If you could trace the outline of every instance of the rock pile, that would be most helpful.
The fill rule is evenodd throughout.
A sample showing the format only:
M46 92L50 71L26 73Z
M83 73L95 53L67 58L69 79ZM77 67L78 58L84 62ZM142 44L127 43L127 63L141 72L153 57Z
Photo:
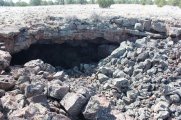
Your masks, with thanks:
M131 120L135 119L144 120L151 120L156 119L160 120L165 119L181 119L181 50L181 40L176 40L168 38L166 39L153 39L146 37L141 39L137 39L135 42L125 41L106 58L101 60L98 65L84 64L80 65L68 70L58 70L49 64L45 63L40 59L30 61L24 64L24 66L9 66L11 56L6 52L0 51L2 64L0 65L2 69L0 77L0 119L5 120L5 119L14 120L34 119L43 120L71 120L93 120L97 119L104 120ZM6 68L10 70L2 70Z

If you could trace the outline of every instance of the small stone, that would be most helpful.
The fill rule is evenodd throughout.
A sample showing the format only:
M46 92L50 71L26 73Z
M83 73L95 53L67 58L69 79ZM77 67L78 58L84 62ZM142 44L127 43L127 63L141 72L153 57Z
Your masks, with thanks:
M14 89L15 83L15 82L11 76L6 76L2 75L4 76L0 76L0 89L2 89L6 91L11 90L13 87Z
M114 86L118 88L124 88L129 86L129 81L125 78L116 78L112 80Z
M5 95L5 90L1 89L0 90L0 98Z
M30 78L27 76L21 76L18 78L18 82L16 83L20 84L25 83L25 82L30 83Z
M109 79L106 75L99 73L98 75L98 79L100 82L101 83Z
M140 53L137 57L137 62L145 61L145 59L149 58L149 53L147 52L142 52L144 53Z
M116 78L123 78L127 75L121 70L118 69L113 72L113 77Z
M171 101L171 102L175 103L179 103L181 99L180 99L179 95L175 94L169 96Z
M151 28L156 31L159 32L166 32L166 26L163 22L159 22L155 21L157 22L152 22L151 24Z
M65 75L64 71L60 71L56 73L52 76L56 79L62 79Z
M131 91L127 91L127 97L133 100L135 100L136 99L138 95L138 91L134 90L129 90Z
M159 113L155 115L155 118L158 119L163 119L161 120L169 118L170 114L169 111L159 111Z
M160 111L167 111L169 106L169 103L168 103L164 101L161 101L159 102L155 105L153 110L155 111L153 112L157 112L156 113Z
M142 24L140 23L136 23L134 27L135 30L143 31L144 28Z
M0 50L0 70L2 70L8 67L9 67L11 59L11 56L9 52L4 51Z
M157 70L155 67L150 68L152 69L147 70L147 74L151 76L155 74L156 74Z

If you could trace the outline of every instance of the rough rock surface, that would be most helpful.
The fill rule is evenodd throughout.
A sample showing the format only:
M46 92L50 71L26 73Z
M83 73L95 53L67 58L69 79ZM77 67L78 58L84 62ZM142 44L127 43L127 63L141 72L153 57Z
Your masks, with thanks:
M168 6L161 8L154 6L130 5L112 5L110 9L102 9L97 6L99 5L69 5L65 6L53 6L53 10L50 6L28 7L22 8L15 7L11 8L5 8L7 7L0 8L0 47L2 50L6 50L12 53L28 48L31 44L39 42L42 43L59 43L59 44L73 40L86 40L92 42L97 42L97 39L103 38L104 42L107 41L114 43L119 43L125 40L134 40L141 37L149 36L152 38L165 38L168 36L175 37L180 37L181 35L180 29L181 25L180 21L181 15L181 11L179 8Z
M1 28L0 33L0 39L4 40L6 48L0 51L0 58L2 58L2 63L8 63L5 68L3 65L0 77L0 119L19 120L33 119L40 120L96 120L94 119L104 120L177 120L181 119L181 36L179 18L178 17L181 12L172 20L173 15L167 16L161 12L165 7L157 9L163 17L162 20L156 17L156 13L153 13L149 20L145 18L143 13L139 15L145 19L136 18L132 13L133 18L123 16L115 17L108 16L104 19L95 19L94 23L91 19L72 19L66 20L58 15L52 14L43 15L41 18L34 18L42 12L41 8L46 12L49 7L35 7L35 11L40 9L40 13L34 13L33 7L21 8L11 8L6 12L7 8L0 8L4 11L0 18L0 26L4 23L10 23L9 28L5 27ZM88 64L82 63L78 66L68 69L64 69L59 66L55 67L39 59L29 61L23 65L13 66L9 66L11 56L5 51L16 52L26 48L33 43L38 42L49 43L50 41L60 43L73 39L78 40L87 39L91 41L96 37L101 37L112 42L116 42L121 45L115 49L108 47L110 52L109 56L101 60L96 64ZM14 14L24 11L21 17L14 21L8 17L7 13ZM22 20L26 27L22 27L19 23L21 29L12 27L13 23L18 28L18 20ZM108 9L98 9L104 13L109 10L113 13L115 5L112 10ZM30 10L32 10L32 14L24 15ZM57 9L63 6L55 6ZM11 13L15 9L18 11ZM103 46L102 52L106 47ZM30 16L29 20L25 19ZM171 19L165 19L169 17Z

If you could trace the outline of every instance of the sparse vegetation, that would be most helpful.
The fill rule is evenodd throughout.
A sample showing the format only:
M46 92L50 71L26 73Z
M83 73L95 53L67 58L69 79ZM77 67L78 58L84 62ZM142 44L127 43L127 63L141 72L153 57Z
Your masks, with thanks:
M112 0L99 0L97 1L99 5L99 7L103 8L107 8L111 6L113 3L114 5L114 1Z
M107 8L111 6L111 5L115 3L116 4L137 4L148 5L152 5L154 4L158 6L158 7L162 7L166 5L177 6L179 6L181 9L181 0L30 0L30 3L27 3L21 0L19 0L19 1L15 3L11 0L0 0L0 6L30 6L28 5L32 6L47 5L56 5L73 4L97 4L95 3L99 4L99 6L103 8Z

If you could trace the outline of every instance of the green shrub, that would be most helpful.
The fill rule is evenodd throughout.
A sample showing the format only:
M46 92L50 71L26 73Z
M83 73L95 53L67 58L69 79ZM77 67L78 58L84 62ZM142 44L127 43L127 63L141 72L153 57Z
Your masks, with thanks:
M28 6L28 3L27 3L23 1L19 1L14 4L17 6L22 6L20 7Z
M179 0L168 0L168 4L174 6L179 6L179 5L181 1Z
M103 8L107 8L111 6L113 3L114 5L114 1L112 0L98 0L99 7Z
M165 0L156 0L154 1L155 3L158 7L162 7L167 4L167 1Z

